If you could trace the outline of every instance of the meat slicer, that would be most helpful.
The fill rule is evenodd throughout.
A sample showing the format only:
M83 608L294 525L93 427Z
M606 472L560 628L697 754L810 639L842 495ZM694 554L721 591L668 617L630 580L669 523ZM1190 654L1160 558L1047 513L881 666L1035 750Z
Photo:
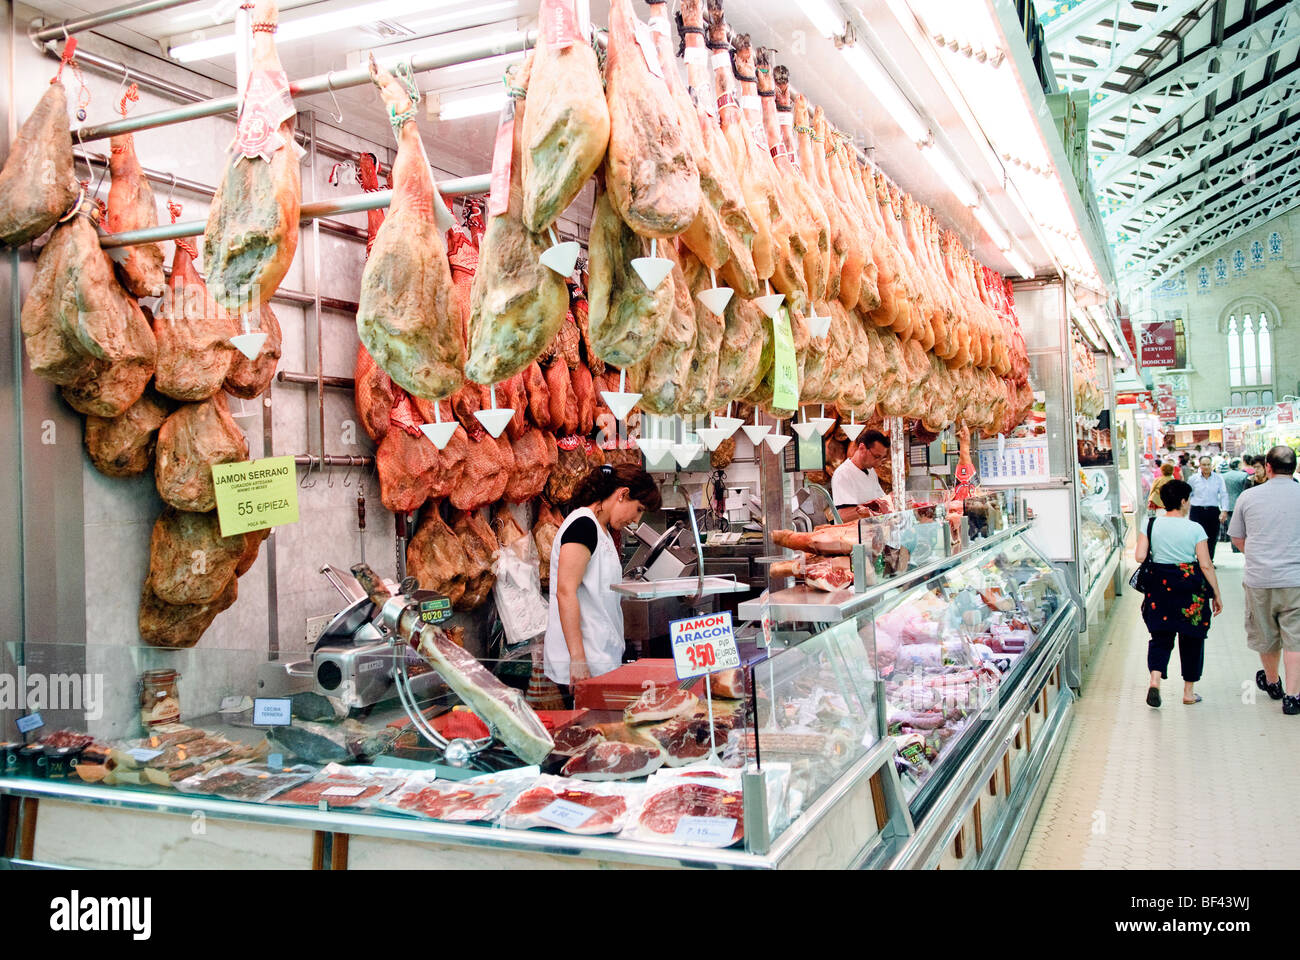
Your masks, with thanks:
M271 667L281 666L294 690L309 690L341 702L350 710L358 710L398 696L393 675L401 656L410 676L411 693L417 698L431 697L445 687L437 673L429 669L427 663L407 645L393 646L377 624L380 611L354 576L327 564L320 570L348 604L328 624L315 642L310 659ZM384 581L393 594L404 593L395 582ZM413 595L417 600L436 596L426 591L417 591Z

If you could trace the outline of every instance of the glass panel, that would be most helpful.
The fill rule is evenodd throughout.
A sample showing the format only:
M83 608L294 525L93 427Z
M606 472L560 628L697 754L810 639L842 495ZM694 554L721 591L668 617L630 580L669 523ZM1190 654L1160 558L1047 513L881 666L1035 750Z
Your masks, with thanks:
M1243 404L1243 395L1239 392L1232 392L1230 400L1231 405L1238 406Z
M1252 319L1248 314L1243 320L1243 349L1242 353L1243 375L1242 384L1251 385L1259 383L1257 366L1256 343L1254 324Z
M976 557L881 605L875 616L876 661L884 684L887 732L899 739L898 765L915 816L921 815L941 788L944 769L953 769L980 738L980 733L1008 692L1014 688L1053 616L1068 601L1057 571L1021 539L1015 539L986 554Z
M1258 384L1266 384L1272 382L1272 366L1271 333L1266 315L1261 314L1259 319L1258 344L1259 374Z
M1255 391L1246 392L1245 403L1248 406L1254 406L1259 404L1259 393Z
M1273 404L1275 402L1274 397L1274 392L1271 390L1264 390L1261 395L1261 403L1265 405Z
M1228 327L1228 350L1230 377L1230 385L1234 387L1241 385L1241 343L1235 315L1230 317Z

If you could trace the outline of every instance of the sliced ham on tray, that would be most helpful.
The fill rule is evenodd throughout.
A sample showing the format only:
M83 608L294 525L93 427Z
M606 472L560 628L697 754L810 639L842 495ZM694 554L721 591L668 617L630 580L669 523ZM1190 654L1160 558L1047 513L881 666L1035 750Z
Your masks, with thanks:
M553 736L555 743L553 754L571 757L582 752L588 747L596 743L604 742L606 738L599 730L593 727L584 727L572 724L556 732Z
M634 703L628 706L625 711L625 720L629 723L646 723L693 716L700 702L694 694L670 685L668 686L652 686Z
M646 839L671 839L683 817L724 817L735 820L735 827L729 845L743 838L743 799L740 791L730 791L703 784L688 782L658 791L649 796L643 805L636 824L639 835Z
M557 783L550 786L536 786L520 794L501 816L500 826L524 829L540 827L560 829L572 834L591 835L618 832L622 827L630 807L625 797L612 792L608 793L564 787ZM588 808L592 813L579 825L567 825L540 815L558 800Z
M622 780L645 776L663 765L665 758L663 752L650 746L620 742L607 741L593 743L566 763L561 772L563 776L589 781Z

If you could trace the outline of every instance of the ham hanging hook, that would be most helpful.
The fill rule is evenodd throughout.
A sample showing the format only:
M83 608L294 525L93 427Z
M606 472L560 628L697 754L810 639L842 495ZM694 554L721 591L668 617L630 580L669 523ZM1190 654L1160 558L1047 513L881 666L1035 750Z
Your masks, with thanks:
M327 89L330 94L337 115L333 118L335 123L342 123L344 119L343 112L337 100L336 94L334 90L332 77L334 71L330 70L327 74Z

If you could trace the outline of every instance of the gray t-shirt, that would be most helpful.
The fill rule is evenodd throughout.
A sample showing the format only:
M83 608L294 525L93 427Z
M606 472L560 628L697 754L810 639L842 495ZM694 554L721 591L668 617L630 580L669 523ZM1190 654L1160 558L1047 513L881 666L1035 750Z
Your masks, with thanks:
M1289 476L1277 476L1268 482L1245 490L1238 499L1229 528L1229 537L1245 539L1245 585L1255 588L1300 587L1300 485Z

